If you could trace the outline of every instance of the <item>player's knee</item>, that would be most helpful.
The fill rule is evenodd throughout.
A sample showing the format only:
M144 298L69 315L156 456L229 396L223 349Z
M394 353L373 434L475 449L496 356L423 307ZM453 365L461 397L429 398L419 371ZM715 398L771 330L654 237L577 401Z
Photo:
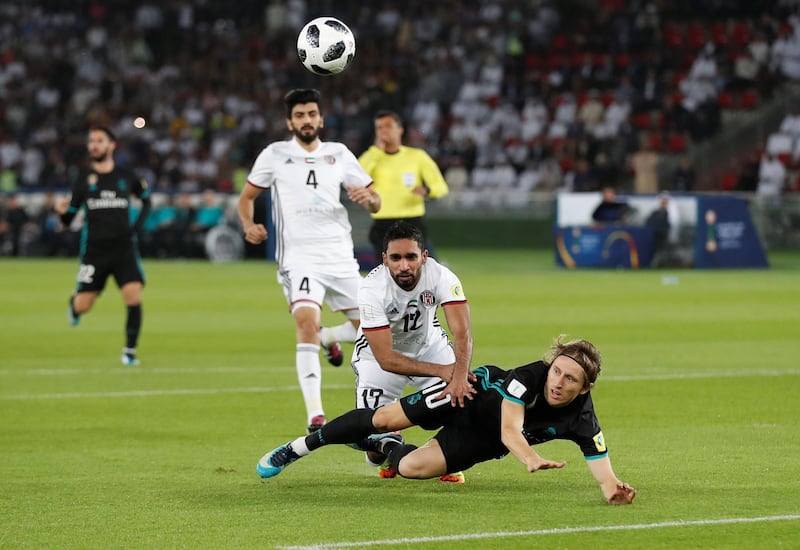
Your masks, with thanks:
M382 433L395 431L403 428L398 417L398 413L402 414L403 410L398 403L392 403L392 404L377 408L372 416L372 424L377 432Z
M431 464L427 463L420 458L420 453L415 450L403 457L398 464L397 471L400 476L410 479L427 479L444 474L437 473Z

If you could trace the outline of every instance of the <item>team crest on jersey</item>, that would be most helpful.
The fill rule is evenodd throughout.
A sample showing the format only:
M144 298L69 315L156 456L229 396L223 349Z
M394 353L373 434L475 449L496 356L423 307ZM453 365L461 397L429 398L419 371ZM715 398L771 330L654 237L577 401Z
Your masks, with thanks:
M435 305L436 301L434 294L428 290L424 290L419 297L419 302L425 307L431 307Z
M325 155L324 158L325 162L331 165L335 164L336 160L334 156L330 155Z
M126 189L127 185L127 184L124 179L120 179L117 183L117 186L120 191L124 191Z
M94 173L90 173L87 177L87 184L90 186L95 186L98 182L98 175Z

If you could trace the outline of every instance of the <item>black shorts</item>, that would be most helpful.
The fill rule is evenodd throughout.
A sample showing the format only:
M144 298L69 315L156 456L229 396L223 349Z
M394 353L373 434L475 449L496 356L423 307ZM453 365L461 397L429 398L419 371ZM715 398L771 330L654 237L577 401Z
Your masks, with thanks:
M92 291L102 292L109 276L113 276L119 288L130 282L139 282L144 284L145 279L138 253L132 242L120 246L103 248L97 247L88 249L81 259L77 279L77 292Z
M434 438L439 444L445 458L448 472L463 471L480 462L505 456L509 452L500 440L499 428L489 424L478 415L477 400L467 400L465 408L451 407L449 397L437 401L433 398L445 387L446 382L441 382L399 400L407 417L416 425L427 430L441 428Z

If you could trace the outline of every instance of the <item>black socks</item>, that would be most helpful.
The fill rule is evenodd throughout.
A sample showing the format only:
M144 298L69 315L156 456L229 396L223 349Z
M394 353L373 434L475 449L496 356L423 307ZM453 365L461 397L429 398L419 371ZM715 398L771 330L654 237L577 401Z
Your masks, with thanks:
M136 349L138 338L140 332L142 320L142 308L141 304L133 306L127 306L126 337L126 347L129 348Z
M305 440L308 449L312 451L317 448L330 444L339 444L356 443L376 432L372 422L374 410L370 409L354 409L332 420L317 431L307 436Z

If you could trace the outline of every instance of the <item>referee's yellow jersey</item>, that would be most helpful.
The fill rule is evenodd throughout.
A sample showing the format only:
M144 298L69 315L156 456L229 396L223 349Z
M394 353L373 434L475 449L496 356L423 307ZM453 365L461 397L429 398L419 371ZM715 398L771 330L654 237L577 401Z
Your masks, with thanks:
M381 207L379 212L370 215L375 219L385 219L422 217L425 213L425 198L411 191L416 187L426 186L428 190L427 198L436 199L445 196L449 190L442 174L434 160L423 149L401 146L398 152L391 154L385 152L375 146L371 146L360 156L359 161L363 168L372 178L374 183L372 187L381 197Z

